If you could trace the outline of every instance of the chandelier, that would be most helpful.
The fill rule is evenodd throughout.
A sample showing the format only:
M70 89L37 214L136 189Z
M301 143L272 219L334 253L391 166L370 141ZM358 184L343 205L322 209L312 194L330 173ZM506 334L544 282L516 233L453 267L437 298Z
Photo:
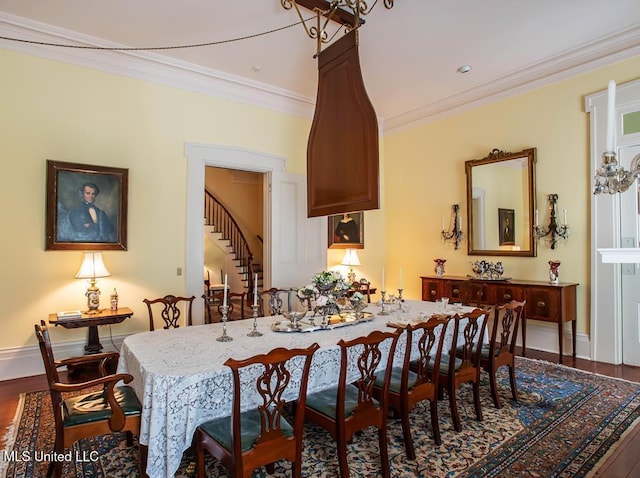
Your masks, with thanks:
M365 21L361 17L369 14L377 4L378 0L372 2L365 0L280 0L283 8L287 10L294 8L297 13L306 32L309 37L316 40L317 46L316 56L321 52L322 44L330 42L339 30L330 35L327 30L327 26L332 20L341 24L345 27L347 31L359 28ZM312 26L308 27L307 22L303 17L298 6L301 6L313 11L316 15L316 24ZM383 0L384 5L388 10L394 7L394 0Z
M602 155L602 165L596 171L594 188L593 193L598 194L605 193L614 194L626 191L640 174L640 154L636 155L631 161L630 170L626 170L618 163L614 145L615 117L615 99L616 85L614 80L610 80L608 85L606 142L605 149Z
M631 162L629 172L620 166L616 158L616 153L612 151L605 151L602 156L603 162L600 168L597 169L595 177L594 194L606 193L613 194L626 191L640 174L640 154L636 155Z

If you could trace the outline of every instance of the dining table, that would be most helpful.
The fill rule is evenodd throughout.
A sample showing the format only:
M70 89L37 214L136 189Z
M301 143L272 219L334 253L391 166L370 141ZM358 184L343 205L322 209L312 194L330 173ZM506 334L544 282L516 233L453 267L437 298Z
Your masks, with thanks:
M249 319L138 333L126 337L122 344L117 371L133 375L132 386L142 405L139 441L146 458L146 472L149 477L174 476L180 465L184 451L190 447L196 427L208 421L230 415L233 398L231 370L223 364L229 358L240 360L268 352L276 347L305 348L316 342L320 347L313 356L306 392L311 394L337 385L340 366L340 339L348 340L367 335L374 330L389 330L390 326L402 326L413 321L425 320L436 314L454 315L474 309L457 305L445 305L433 302L408 300L398 304L385 304L386 315L380 315L382 308L377 304L369 304L361 319L324 329L308 328L309 332L298 331L288 332L281 326L286 319L282 316L260 317L256 319L257 329L263 336L247 336L253 328L254 319ZM255 377L243 381L243 411L258 406L260 396L255 390ZM401 364L406 348L405 333L399 337L393 363ZM445 331L445 347L451 347L453 327L448 326ZM301 376L301 367L293 367L292 387ZM216 340L223 332L225 325L227 333L234 340L225 342ZM354 361L350 361L348 373L355 375L358 369ZM314 324L319 324L321 319L316 316ZM309 319L305 316L301 321L308 324ZM387 367L385 359L379 367Z

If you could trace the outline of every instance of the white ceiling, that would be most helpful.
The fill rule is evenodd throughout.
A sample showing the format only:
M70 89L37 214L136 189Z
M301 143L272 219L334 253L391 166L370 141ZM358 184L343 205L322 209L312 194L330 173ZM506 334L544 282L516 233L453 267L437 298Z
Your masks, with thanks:
M360 52L363 77L373 105L387 130L417 123L517 93L640 54L640 0L396 0L394 9L386 10L380 1L360 30ZM20 25L20 29L0 28L2 36L23 38L45 32L58 43L112 46L143 47L175 46L225 41L269 31L297 22L295 10L284 10L279 0L54 0L0 0L0 27ZM307 37L301 24L277 32L249 39L205 47L130 53L136 57L162 55L236 82L261 86L273 93L314 102L317 80L315 41ZM0 39L0 48L18 49L18 42ZM461 74L455 70L462 65L472 65L472 72ZM37 47L50 51L60 47ZM305 18L312 17L311 12L304 10ZM96 57L104 53L91 51Z

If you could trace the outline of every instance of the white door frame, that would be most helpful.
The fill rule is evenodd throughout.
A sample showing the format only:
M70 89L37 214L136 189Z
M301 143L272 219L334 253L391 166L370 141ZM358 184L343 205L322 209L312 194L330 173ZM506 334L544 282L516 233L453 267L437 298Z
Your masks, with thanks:
M621 264L603 263L597 249L621 247L620 228L620 203L618 195L601 194L597 195L591 194L591 291L590 324L591 360L615 364L622 364L622 301ZM602 161L601 156L605 149L607 105L607 89L585 97L585 111L590 113L590 187L593 187L593 178ZM616 97L615 145L619 148L627 144L629 139L622 136L622 114L635 105L637 111L640 98L640 80L617 86ZM628 191L622 194L634 194Z
M187 159L187 187L185 287L187 297L193 295L198 299L203 292L204 236L204 205L205 167L209 166L265 173L264 186L264 205L265 231L271 231L271 196L268 185L272 171L286 171L286 160L280 157L234 147L193 143L185 143L185 155ZM204 316L204 308L203 301L195 300L193 306L193 315L195 325L201 323ZM269 234L265 234L264 242L265 264L270 264L270 253L271 247ZM269 283L269 277L265 277L265 283Z

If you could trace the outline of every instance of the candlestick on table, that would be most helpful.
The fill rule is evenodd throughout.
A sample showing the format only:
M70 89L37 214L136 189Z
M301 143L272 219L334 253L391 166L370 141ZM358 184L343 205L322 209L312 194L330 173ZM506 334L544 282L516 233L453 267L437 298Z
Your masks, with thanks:
M258 337L263 335L262 333L257 330L257 324L258 310L259 306L256 302L252 307L253 311L253 325L252 329L248 334L247 332L247 336L252 337Z
M226 307L227 305L227 291L228 279L227 274L225 274L224 279L223 301L223 307Z
M258 305L258 300L257 281L257 274L258 273L254 274L254 300L253 305L256 306Z

